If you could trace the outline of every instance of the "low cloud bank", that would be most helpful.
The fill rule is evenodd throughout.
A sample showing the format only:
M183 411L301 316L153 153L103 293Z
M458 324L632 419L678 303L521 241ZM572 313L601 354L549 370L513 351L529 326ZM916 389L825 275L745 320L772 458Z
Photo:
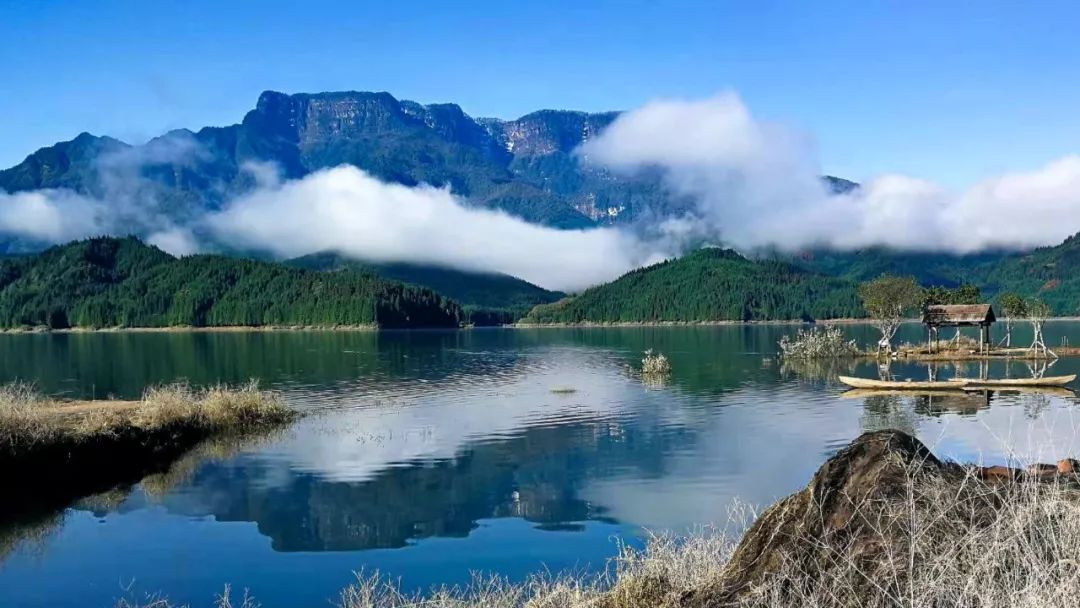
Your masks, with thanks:
M767 246L791 250L820 245L848 249L880 244L905 249L966 253L991 248L1025 248L1058 243L1080 229L1080 224L1071 220L1080 214L1080 157L1069 156L1030 172L1008 174L984 181L963 192L953 192L927 181L900 175L883 175L844 195L830 192L819 177L823 174L810 137L783 125L757 120L735 94L726 94L700 101L671 100L654 102L620 116L607 130L578 149L583 159L624 173L660 167L670 189L697 201L697 213L689 220L703 223L697 229L743 249Z
M335 250L364 259L439 264L467 270L503 272L549 288L573 290L606 281L636 267L678 253L638 239L619 229L560 230L532 224L501 212L467 207L448 190L426 186L410 187L383 182L349 165L314 173L302 179L265 186L232 201L224 210L206 217L205 224L222 241L239 247L265 249L285 258L323 250Z
M110 212L107 207L99 200L79 195L69 190L59 189L45 189L10 194L0 191L0 233L14 235L37 241L57 243L80 238L89 234L100 234L108 230Z

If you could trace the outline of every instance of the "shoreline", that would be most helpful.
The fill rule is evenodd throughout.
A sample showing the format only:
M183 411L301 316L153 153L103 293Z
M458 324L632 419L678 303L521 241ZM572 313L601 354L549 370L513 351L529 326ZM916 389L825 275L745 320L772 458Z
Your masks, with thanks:
M837 318L833 319L818 319L813 321L797 320L752 320L748 321L734 320L699 321L628 321L606 322L528 323L519 322L501 326L518 329L547 328L620 328L643 327L745 326L820 325L872 325L874 321L868 318ZM1080 316L1049 317L1045 322L1073 322L1080 321ZM921 319L912 318L903 320L902 324L922 324ZM1013 321L1014 325L1027 322L1021 318Z
M140 400L58 400L33 392L24 385L13 384L0 388L0 482L11 491L12 499L0 504L0 525L33 514L61 508L80 498L121 485L136 483L145 476L165 470L190 450L208 440L223 437L249 437L288 425L301 416L273 393L259 390L254 383L234 389L222 386L194 391L182 384L149 389Z
M609 328L754 326L831 325L870 325L874 321L864 318L836 318L810 321L800 320L753 320L671 321L639 321L551 323L528 323L518 322L507 324L486 326L386 328L375 325L325 325L199 326L125 327L90 328L80 327L57 329L41 327L11 328L0 329L0 335L53 334L134 333L222 333L297 332L379 332L481 330L490 329L557 329L580 328L598 329ZM1048 317L1047 323L1080 321L1080 316ZM903 324L921 324L921 320L914 318L903 321ZM1015 320L1014 324L1025 323L1021 320Z
M104 333L245 333L268 332L363 332L396 331L391 328L381 328L376 325L346 325L334 326L312 325L267 325L265 326L174 326L152 327L119 327L97 328L79 327L56 329L41 327L0 329L0 335L7 334L81 334ZM438 328L442 329L457 329L455 328Z
M820 320L812 322L801 320L752 320L748 321L736 320L690 321L635 321L601 322L547 323L513 323L501 327L520 329L545 328L620 328L643 327L683 327L740 326L833 324L850 325L871 322L867 319L847 318Z

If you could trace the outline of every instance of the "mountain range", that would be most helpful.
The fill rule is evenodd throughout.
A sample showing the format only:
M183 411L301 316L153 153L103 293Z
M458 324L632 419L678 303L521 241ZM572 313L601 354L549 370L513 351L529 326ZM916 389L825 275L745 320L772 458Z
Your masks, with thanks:
M225 200L254 186L251 163L273 163L284 179L298 178L317 170L349 163L383 180L408 185L420 184L446 185L475 206L502 210L529 221L561 228L579 228L630 221L645 214L668 215L689 207L691 201L667 193L656 175L621 176L583 163L573 150L610 124L619 114L542 110L511 120L471 117L455 104L420 104L380 92L341 92L291 95L270 91L262 93L253 109L236 125L175 130L140 145L130 145L112 138L83 133L71 140L40 149L15 166L0 172L0 189L10 193L47 188L63 188L108 200L122 196L137 197L141 204L154 204L167 216L182 220L206 209L217 209Z
M266 90L239 124L171 131L138 146L87 133L34 152L16 166L0 171L0 189L10 193L49 188L64 188L106 200L124 196L155 206L168 217L182 220L206 209L215 209L231 197L252 188L256 178L244 168L254 163L272 163L285 179L299 178L321 169L349 164L392 183L446 185L475 206L502 210L528 221L560 228L584 228L680 214L692 207L693 202L664 188L659 173L617 174L583 161L574 150L608 126L620 113L541 110L513 120L469 117L457 104L424 104L398 99L386 92L336 92L291 95ZM829 176L826 182L836 191L851 190L855 183Z
M693 202L666 189L658 173L617 174L587 163L574 151L613 122L620 113L543 110L512 120L471 117L455 104L424 104L398 99L386 92L339 92L291 95L267 90L237 125L172 131L138 146L86 133L34 152L18 165L0 172L0 190L12 193L51 188L66 189L113 204L151 207L152 215L183 223L256 186L260 169L271 163L282 179L299 178L324 168L350 164L393 183L448 185L473 206L502 210L531 222L559 228L584 228L676 217L691 209ZM915 275L924 285L978 284L988 296L1010 289L1045 298L1059 314L1076 314L1080 284L1073 286L1080 248L1075 237L1058 246L1020 253L999 251L965 255L899 252L876 247L850 252L813 250L775 260L812 273L859 281L886 273ZM487 322L519 317L533 305L549 303L562 296L511 277L465 276L444 267L359 263L369 271L389 279L430 287L455 299L480 319L490 311ZM40 251L50 244L0 234L0 254ZM320 270L337 269L353 264L327 253L292 263ZM859 184L836 177L822 177L834 192L849 192Z

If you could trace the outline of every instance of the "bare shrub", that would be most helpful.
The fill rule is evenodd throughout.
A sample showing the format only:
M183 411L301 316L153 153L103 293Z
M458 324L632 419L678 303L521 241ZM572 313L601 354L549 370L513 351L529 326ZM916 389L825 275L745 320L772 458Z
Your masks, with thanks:
M808 359L847 358L859 355L859 350L854 340L847 339L841 329L837 325L798 330L796 337L792 339L786 335L781 338L779 345L782 357L786 359Z

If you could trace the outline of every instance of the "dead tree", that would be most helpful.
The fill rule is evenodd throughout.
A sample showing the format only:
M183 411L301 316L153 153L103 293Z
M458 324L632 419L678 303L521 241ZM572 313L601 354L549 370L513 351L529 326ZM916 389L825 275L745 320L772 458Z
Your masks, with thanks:
M1009 292L1001 295L999 299L1002 314L1004 318L1005 326L1005 335L1000 344L1002 344L1007 348L1011 347L1012 328L1014 319L1023 319L1026 315L1026 307L1027 303L1018 294Z
M1057 355L1047 347L1044 337L1043 330L1044 323L1051 313L1050 307L1044 302L1037 299L1033 299L1026 304L1026 315L1028 320L1032 325L1034 337L1031 345L1028 350L1034 353L1036 356L1057 358Z

